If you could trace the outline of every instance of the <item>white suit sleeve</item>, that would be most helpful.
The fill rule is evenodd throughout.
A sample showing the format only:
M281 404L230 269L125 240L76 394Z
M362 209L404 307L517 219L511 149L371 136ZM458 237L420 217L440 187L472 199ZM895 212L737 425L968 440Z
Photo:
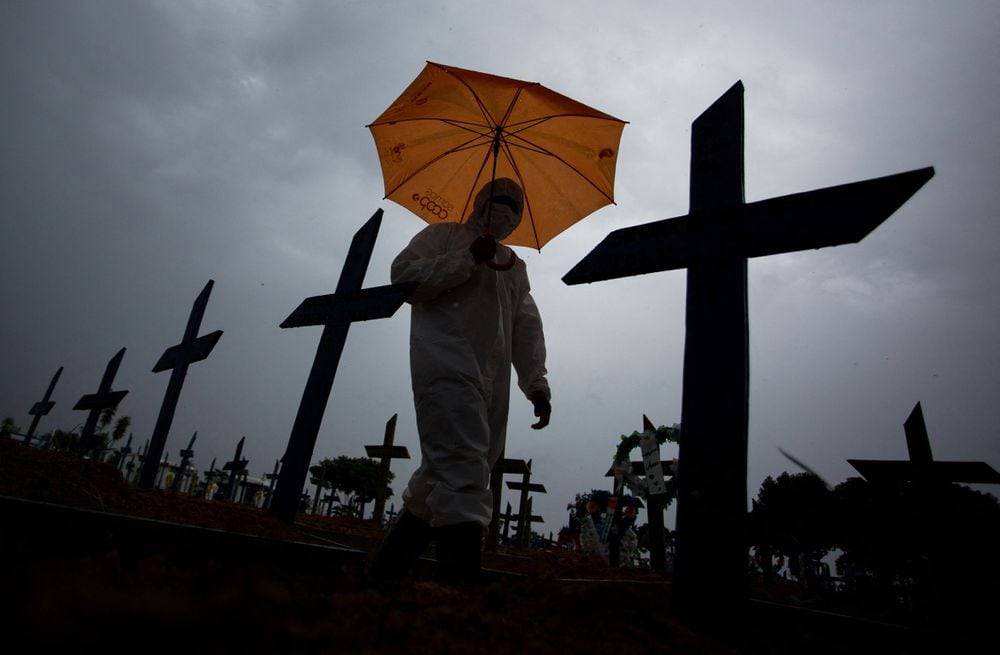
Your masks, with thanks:
M391 266L391 279L393 283L416 281L420 284L407 300L412 304L421 303L432 299L444 292L461 284L470 278L476 267L475 260L467 247L453 248L455 230L449 229L450 225L432 225L419 232L394 260Z
M535 391L542 391L547 399L551 399L551 392L546 378L547 370L545 365L546 353L542 322L538 309L527 286L516 309L513 322L512 362L517 373L518 385L527 398Z

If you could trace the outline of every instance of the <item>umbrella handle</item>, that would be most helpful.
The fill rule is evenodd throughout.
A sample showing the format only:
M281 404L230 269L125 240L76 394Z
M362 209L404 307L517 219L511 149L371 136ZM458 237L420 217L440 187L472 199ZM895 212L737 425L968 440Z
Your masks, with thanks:
M503 264L496 263L492 260L485 261L486 265L495 270L500 271L506 271L512 268L515 264L518 258L515 252L511 250L511 255L509 261Z

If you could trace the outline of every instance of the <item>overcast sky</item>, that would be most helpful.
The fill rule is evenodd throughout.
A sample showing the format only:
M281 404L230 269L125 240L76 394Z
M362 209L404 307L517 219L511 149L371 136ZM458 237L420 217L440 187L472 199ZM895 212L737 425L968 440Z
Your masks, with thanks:
M130 390L120 407L141 446L152 430L170 374L150 372L164 350L180 341L193 300L210 278L216 281L200 332L225 331L211 357L190 367L166 449L172 460L196 430L195 463L202 468L231 459L242 435L252 476L269 472L284 451L321 329L277 327L306 296L333 293L352 234L378 209L386 211L365 285L388 284L390 260L425 223L384 197L379 163L368 125L404 90L428 60L540 83L628 122L620 144L614 206L604 207L538 251L522 249L546 328L553 399L552 425L537 433L529 402L514 394L507 456L534 460L535 479L549 490L533 502L546 531L558 531L574 493L608 487L607 471L619 437L641 428L644 413L658 425L680 422L685 283L683 270L569 288L560 278L611 230L687 213L690 124L738 79L745 86L747 202L934 165L936 176L872 235L857 244L749 261L751 368L748 491L753 498L766 476L799 470L778 451L784 448L834 485L855 474L847 458L906 458L902 422L920 400L936 460L983 459L1000 470L1000 353L997 248L1000 199L1000 4L991 1L667 2L486 2L80 1L4 0L0 5L0 299L4 317L0 347L0 416L12 416L24 428L56 369L66 367L39 430L74 429L87 415L71 408L82 395L95 391L108 360L122 347L128 348L113 388ZM396 441L418 455L407 356L409 309L392 318L352 326L313 458L364 455L364 444L380 443L387 419L399 413ZM394 463L396 503L417 459Z

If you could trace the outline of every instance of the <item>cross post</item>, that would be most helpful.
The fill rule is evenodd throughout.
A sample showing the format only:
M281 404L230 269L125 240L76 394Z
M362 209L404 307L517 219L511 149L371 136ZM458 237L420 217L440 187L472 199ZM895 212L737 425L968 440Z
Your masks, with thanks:
M142 466L138 484L139 488L149 488L154 486L159 463L166 443L181 391L189 365L207 358L224 332L218 330L200 337L197 336L214 283L210 279L194 302L191 310L183 337L180 343L167 349L151 371L155 373L171 369L171 375L152 434L148 455Z
M395 414L387 421L382 445L365 445L367 457L380 458L379 469L379 482L376 489L375 502L372 519L380 526L385 509L386 493L389 478L391 459L409 459L410 455L406 447L393 445L396 424L398 415Z
M383 211L379 209L356 233L351 244L334 294L308 298L281 324L282 328L323 325L323 332L291 432L273 501L269 511L288 523L293 523L308 472L309 464L351 322L391 317L413 291L416 282L361 289L378 233Z
M94 434L100 414L103 410L115 408L127 394L128 390L118 391L111 391L111 387L124 355L126 349L122 347L108 363L97 392L93 394L84 395L74 406L74 410L90 411L81 432L78 450L81 455L87 455L93 447Z
M48 414L54 406L54 402L49 399L63 370L63 367L59 367L49 384L42 400L33 405L29 412L33 417L32 421L24 437L23 444L30 445L33 436L41 417Z
M675 587L680 606L694 619L704 619L724 628L736 624L744 607L747 588L747 537L743 526L747 508L748 351L747 258L858 242L893 213L934 175L932 167L753 203L744 203L744 87L739 81L693 122L691 144L690 214L612 232L562 279L570 285L668 270L688 269L680 453L683 471L677 476L678 498Z

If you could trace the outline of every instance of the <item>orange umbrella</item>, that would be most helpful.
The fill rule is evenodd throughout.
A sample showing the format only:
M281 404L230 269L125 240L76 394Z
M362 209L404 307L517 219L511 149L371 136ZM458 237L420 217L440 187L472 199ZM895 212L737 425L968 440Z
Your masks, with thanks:
M613 203L614 178L619 142L625 122L548 89L542 85L428 62L416 79L369 127L377 146L385 185L385 196L429 222L463 222L468 218L475 195L487 182L504 176L518 181L524 192L524 214L520 225L503 243L539 248L567 228L603 206Z

